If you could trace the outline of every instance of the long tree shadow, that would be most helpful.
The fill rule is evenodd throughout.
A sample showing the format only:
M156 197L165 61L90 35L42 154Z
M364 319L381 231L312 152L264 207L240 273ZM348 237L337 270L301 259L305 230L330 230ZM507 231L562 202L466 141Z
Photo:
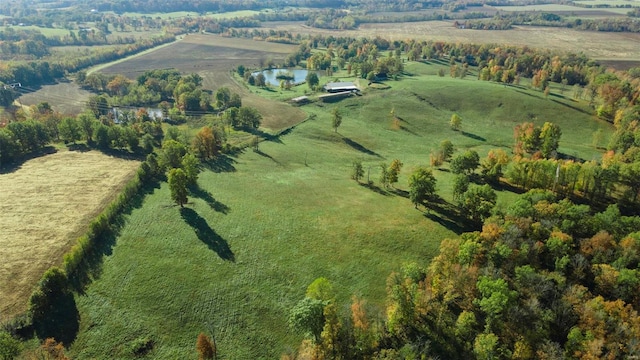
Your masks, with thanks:
M487 140L485 138L475 134L466 132L465 131L461 131L461 133L462 135L470 138L476 140L484 142Z
M0 174L6 174L14 172L20 169L22 165L29 160L37 158L45 155L52 154L57 152L56 148L52 146L47 146L37 151L31 152L20 157L9 163L0 163Z
M235 172L236 170L235 166L236 160L229 156L225 154L220 154L213 160L203 163L204 167L212 171L217 173L228 172Z
M258 149L253 151L255 152L255 153L261 156L271 160L275 163L280 166L282 166L282 163L281 163L270 155L265 153Z
M341 138L343 139L344 143L348 145L354 149L363 153L380 158L382 158L382 156L375 152L369 149L355 141L349 138L345 137Z
M230 208L226 205L218 201L214 198L210 192L204 189L198 184L190 188L191 194L195 197L199 198L205 201L214 211L226 214L230 211Z
M576 106L571 105L561 101L555 99L551 99L552 101L556 103L564 106L574 110L588 115L593 115L590 112Z
M359 183L361 182L357 183L361 186L365 187L381 195L386 196L390 196L391 194L387 191L377 186L371 182L369 183L365 182Z
M70 345L75 339L79 331L80 317L74 297L72 292L68 291L55 297L42 318L35 319L33 324L36 335L40 339L53 338L57 341L62 343L66 346Z
M401 124L400 129L412 135L420 137L421 135L417 133L402 125Z
M275 142L276 143L283 144L283 143L280 138L281 135L284 135L284 132L276 135L265 132L259 129L248 129L248 132L256 136L258 136L266 140L267 141Z
M235 256L226 241L210 227L206 220L203 218L193 210L189 208L181 208L180 210L181 216L187 224L193 228L198 238L212 250L216 252L221 259L233 262L235 261Z
M439 197L431 199L425 204L424 204L427 210L424 214L424 216L438 223L457 234L478 230L473 222L462 215L456 206Z

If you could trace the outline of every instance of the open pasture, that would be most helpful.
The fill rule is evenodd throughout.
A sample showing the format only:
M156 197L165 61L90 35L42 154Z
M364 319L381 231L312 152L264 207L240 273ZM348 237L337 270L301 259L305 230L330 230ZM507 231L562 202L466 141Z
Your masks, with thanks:
M138 166L138 162L114 158L96 151L82 152L64 150L29 160L13 171L0 174L0 249L0 320L6 320L26 310L28 298L45 270L52 266L61 264L63 255L83 232L91 219L107 205L133 175Z
M585 105L555 95L546 100L540 92L467 78L462 80L436 77L437 65L412 63L406 66L411 76L388 82L388 90L367 89L364 95L332 104L308 104L302 108L318 115L285 134L260 144L258 152L247 150L236 156L225 158L199 176L199 189L193 192L184 210L172 204L166 183L145 198L142 207L132 211L110 256L105 257L102 274L77 301L81 318L80 331L70 351L72 358L133 358L132 345L142 340L153 343L149 358L172 359L192 354L196 337L200 331L215 336L220 359L275 359L297 347L301 338L290 330L286 322L291 308L302 298L307 285L317 277L326 277L334 284L340 313L347 313L352 294L366 299L369 314L384 314L385 278L411 260L424 266L435 253L441 240L465 230L464 223L439 211L417 211L405 196L408 176L417 165L429 165L429 154L444 139L452 140L458 152L474 148L484 157L490 148L510 149L514 125L524 121L553 121L559 123L563 131L560 151L589 159L598 152L586 141L598 127L610 135L612 127L583 112ZM378 184L379 164L398 158L405 164L395 191L363 186L348 178L353 160L362 159L366 176ZM434 171L439 196L450 203L453 174L444 169ZM331 127L330 110L338 106L344 118L336 134ZM463 132L454 132L447 125L453 111L463 118ZM499 190L499 207L514 201L515 194ZM391 110L402 120L398 128L392 127Z
M101 71L108 74L123 74L128 77L134 79L145 71L155 69L175 68L184 73L197 73L203 77L203 88L213 91L222 86L228 87L234 92L241 94L243 98L243 104L256 107L264 117L262 126L275 131L286 128L303 120L306 116L301 110L282 103L275 103L253 94L242 84L233 79L232 72L238 65L242 64L250 68L259 68L259 64L269 59L276 61L281 61L289 54L295 51L296 46L243 39L219 37L215 35L198 34L186 36L180 41L152 52L133 57L102 69Z

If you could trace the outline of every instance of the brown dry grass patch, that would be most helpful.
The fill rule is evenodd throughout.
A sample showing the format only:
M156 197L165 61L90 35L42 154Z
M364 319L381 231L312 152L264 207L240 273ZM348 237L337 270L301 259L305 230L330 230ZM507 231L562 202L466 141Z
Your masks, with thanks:
M61 264L63 255L86 229L88 224L119 192L136 171L139 162L111 157L96 151L80 152L63 150L56 153L29 160L15 171L0 175L0 252L0 321L6 320L26 310L28 298L45 270L52 266Z
M77 86L77 84L70 82L63 82L53 85L45 85L37 90L24 88L25 94L20 97L18 101L22 104L27 106L36 105L42 102L48 102L54 110L63 114L75 115L87 109L87 103L90 97L94 94Z

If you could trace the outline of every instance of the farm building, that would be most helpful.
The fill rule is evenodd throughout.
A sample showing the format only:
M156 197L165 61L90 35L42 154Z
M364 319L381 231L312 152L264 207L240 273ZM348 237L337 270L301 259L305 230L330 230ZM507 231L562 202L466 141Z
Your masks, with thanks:
M352 82L330 82L332 83L327 83L324 87L325 90L330 93L338 93L342 92L359 91L359 88Z

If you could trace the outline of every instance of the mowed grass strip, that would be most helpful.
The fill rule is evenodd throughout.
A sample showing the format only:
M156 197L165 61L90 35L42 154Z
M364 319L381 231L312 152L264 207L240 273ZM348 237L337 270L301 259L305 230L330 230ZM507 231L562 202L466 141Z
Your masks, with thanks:
M335 285L340 311L346 314L352 294L366 299L373 314L384 313L385 278L411 260L426 266L442 239L453 237L462 229L443 215L415 210L408 200L394 191L372 190L348 178L352 161L358 158L377 185L380 163L397 158L406 163L396 188L407 191L407 177L417 165L428 165L430 151L449 138L459 150L477 149L483 157L490 148L510 146L514 125L523 121L558 121L564 130L560 150L588 158L596 151L581 143L594 129L603 128L609 135L611 128L581 111L583 104L560 98L545 99L541 93L468 78L464 80L434 77L432 65L414 64L408 70L414 75L398 82L389 81L390 90L367 90L363 96L332 104L309 104L302 108L318 116L275 140L261 143L258 152L249 150L226 161L225 172L204 171L199 177L199 189L183 210L171 203L166 183L147 197L142 207L132 212L110 256L105 259L102 276L76 299L81 317L80 332L69 353L76 358L133 358L132 345L139 339L151 340L154 345L149 356L157 359L196 358L194 344L199 331L215 336L222 359L273 359L298 346L301 337L291 332L287 324L288 311L303 297L307 285L318 277L326 277ZM435 170L439 195L450 201L452 173ZM336 134L331 127L330 110L337 106L343 114L343 123ZM454 111L463 117L463 133L449 130L449 118ZM500 203L513 202L515 194L500 192ZM392 127L391 108L401 119L401 127Z
M12 172L0 174L0 259L0 320L6 320L26 310L27 301L35 285L48 267L62 263L63 255L83 232L91 219L107 205L135 173L140 162L114 158L96 151L80 152L62 150L56 153L29 160Z

